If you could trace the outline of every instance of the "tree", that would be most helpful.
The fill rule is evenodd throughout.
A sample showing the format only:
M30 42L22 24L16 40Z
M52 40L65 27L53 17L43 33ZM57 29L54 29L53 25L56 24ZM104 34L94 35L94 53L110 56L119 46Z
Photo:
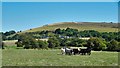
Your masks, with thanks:
M71 43L71 39L69 37L67 40L67 38L63 40L62 45L65 46L72 46L70 45Z
M103 39L101 38L91 38L88 40L88 44L92 46L93 50L97 51L101 50L105 50L106 48L106 44L105 44Z
M17 44L17 47L23 47L22 41L18 41L14 43Z
M39 48L46 49L48 48L48 43L46 41L38 40L38 44Z
M48 43L50 48L53 48L61 46L60 45L60 44L59 40L55 37L52 37L48 39Z
M31 48L31 44L30 46L31 42L32 38L33 39L30 35L22 34L18 36L20 37L19 38L22 42L23 47L26 49L27 49Z
M55 33L58 34L62 34L62 30L59 28L55 30Z
M54 33L48 33L47 36L52 37L56 36L55 35Z
M65 31L65 35L68 36L77 36L78 32L78 30L77 29L67 28Z
M10 31L6 32L3 34L6 36L17 33L13 30Z
M116 40L112 40L108 43L107 47L108 46L107 50L113 51L117 49L118 46L119 48L118 43Z
M38 41L33 38L31 39L30 40L31 44L30 42L31 48L33 48L34 49L39 48L39 44Z
M82 46L82 43L86 42L85 41L81 39L77 38L72 38L71 41L70 46L77 46L75 47L80 46Z
M120 52L120 41L116 47L116 50Z

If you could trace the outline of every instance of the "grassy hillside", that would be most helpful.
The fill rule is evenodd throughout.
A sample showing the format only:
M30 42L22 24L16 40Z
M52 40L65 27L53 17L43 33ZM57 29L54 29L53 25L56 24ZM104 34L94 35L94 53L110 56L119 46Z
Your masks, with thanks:
M116 32L118 28L117 29L118 24L116 23L104 23L90 22L81 22L77 23L71 22L61 22L63 23L58 23L46 25L41 27L30 29L23 32L32 32L46 30L52 31L58 28L64 29L68 27L78 29L79 31L88 30L95 30L101 32Z

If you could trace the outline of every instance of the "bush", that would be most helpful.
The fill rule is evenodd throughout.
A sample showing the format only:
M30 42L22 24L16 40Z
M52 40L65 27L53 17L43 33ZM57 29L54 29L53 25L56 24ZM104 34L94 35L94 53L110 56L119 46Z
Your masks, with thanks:
M88 44L92 46L93 50L98 51L107 49L106 48L106 44L104 43L105 41L101 38L91 38L87 41L90 43Z
M38 44L39 48L46 49L48 48L48 43L46 41L38 40Z
M120 41L116 47L116 51L119 51L120 53Z
M74 47L82 46L82 45L85 41L81 39L77 38L72 38L69 46L76 46Z
M33 39L30 35L22 34L19 36L19 40L21 40L22 44L25 49L28 49L32 47L31 44L33 44Z
M120 46L119 46L117 41L116 40L112 40L108 43L107 47L108 46L107 50L111 51L115 51L115 50L119 49Z
M53 48L61 46L60 45L60 44L59 40L55 37L52 37L48 39L48 42L49 46L47 47Z
M18 41L14 43L17 44L17 47L23 47L22 41Z
M31 39L30 42L31 48L34 49L39 48L39 44L37 40L33 39Z

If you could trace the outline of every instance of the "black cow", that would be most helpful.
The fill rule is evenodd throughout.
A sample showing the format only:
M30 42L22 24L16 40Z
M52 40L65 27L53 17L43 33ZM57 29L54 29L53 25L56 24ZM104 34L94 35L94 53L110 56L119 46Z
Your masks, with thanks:
M86 48L88 49L81 49L79 52L79 54L86 55L86 53L89 55L91 55L91 48L89 47Z
M73 49L72 51L74 55L77 54L79 54L79 50L77 49Z

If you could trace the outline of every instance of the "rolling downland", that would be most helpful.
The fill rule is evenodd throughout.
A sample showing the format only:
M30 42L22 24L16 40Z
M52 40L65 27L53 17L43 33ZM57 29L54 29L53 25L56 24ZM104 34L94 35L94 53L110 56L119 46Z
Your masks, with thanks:
M78 23L72 22L62 22L58 23L50 24L35 28L33 28L23 31L24 32L34 32L46 30L51 31L53 31L58 28L65 29L69 27L70 28L78 29L80 31L89 30L93 30L101 32L117 32L118 30L118 23L110 23L100 22L102 23L98 22L76 22Z

